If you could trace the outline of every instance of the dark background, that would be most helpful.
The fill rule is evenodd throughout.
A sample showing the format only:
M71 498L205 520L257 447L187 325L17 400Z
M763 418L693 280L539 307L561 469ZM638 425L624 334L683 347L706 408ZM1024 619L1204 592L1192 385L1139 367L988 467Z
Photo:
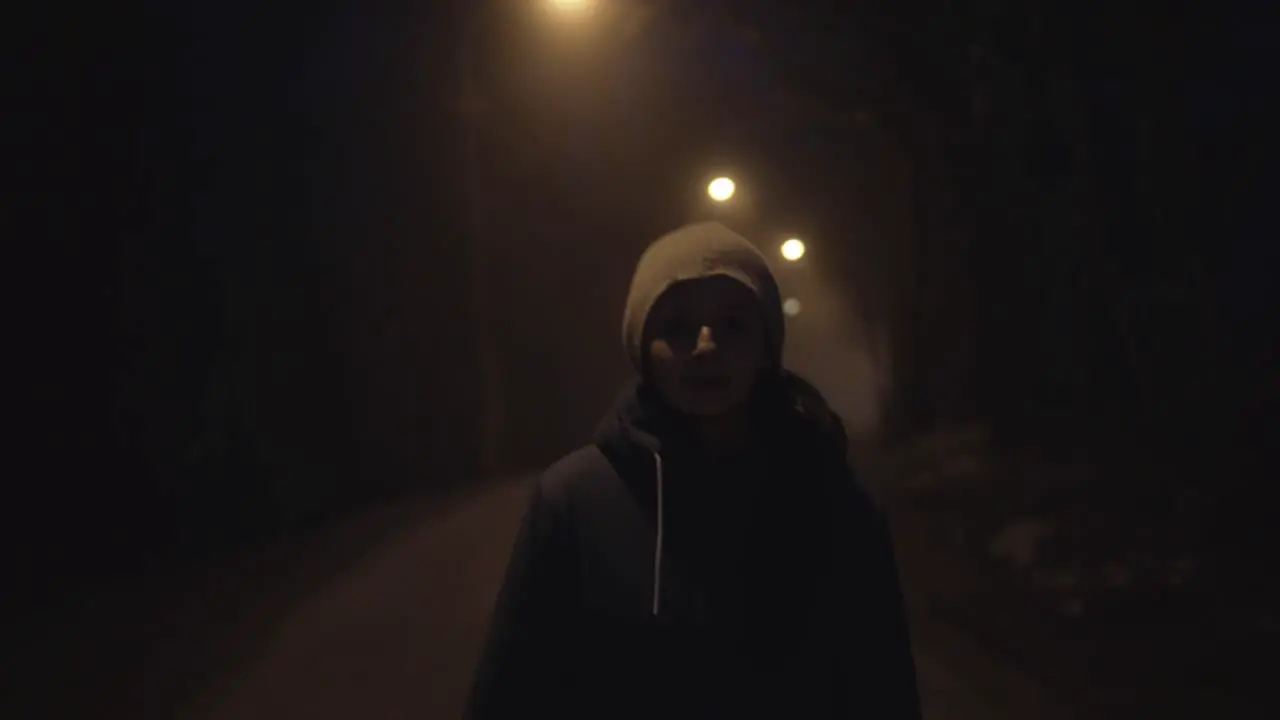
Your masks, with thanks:
M475 483L481 464L467 247L479 237L492 249L484 272L502 368L502 469L536 468L581 443L628 371L617 341L619 313L634 259L651 238L695 216L705 172L725 167L751 190L752 217L799 228L823 248L822 274L855 291L870 322L892 338L893 392L876 444L886 446L937 427L978 422L1001 444L1059 457L1155 456L1195 471L1166 481L1208 485L1241 514L1266 496L1275 424L1276 257L1265 49L1275 28L1255 12L1173 6L1140 13L1121 4L1068 2L634 3L589 27L552 29L534 13L423 2L316 3L293 14L240 0L100 7L42 6L15 28L12 107L6 113L6 199L10 448L3 486L4 554L22 598L41 599L86 574L114 573L286 535L379 500ZM468 193L468 168L480 167L485 194ZM463 94L469 66L479 103ZM459 63L464 38L476 62Z

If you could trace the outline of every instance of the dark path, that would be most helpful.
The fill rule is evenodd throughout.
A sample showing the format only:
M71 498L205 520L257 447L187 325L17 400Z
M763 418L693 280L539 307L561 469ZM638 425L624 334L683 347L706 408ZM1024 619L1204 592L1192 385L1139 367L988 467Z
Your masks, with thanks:
M169 599L185 598L180 607L118 616L114 626L52 635L23 674L33 680L18 689L28 696L20 714L0 711L4 717L81 717L88 707L94 717L187 717L214 720L457 718L528 489L528 481L501 484L449 503L409 504L358 518L311 545L277 551L278 557L253 563L254 570L211 574ZM940 720L1070 717L1054 707L1037 683L986 654L960 634L913 607L914 630L927 717ZM112 615L99 612L97 623L112 622ZM922 568L903 568L908 579Z
M502 485L430 523L412 526L382 546L323 591L302 604L281 625L262 655L208 699L212 717L229 720L264 718L456 718L458 714L527 491L527 482ZM963 638L919 616L915 627L928 716L935 719L1059 717L1046 703L1034 683L980 653Z

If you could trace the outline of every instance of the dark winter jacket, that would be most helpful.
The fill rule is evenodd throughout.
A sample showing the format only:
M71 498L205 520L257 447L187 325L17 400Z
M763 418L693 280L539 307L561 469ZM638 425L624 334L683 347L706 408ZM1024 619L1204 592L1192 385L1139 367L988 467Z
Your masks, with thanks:
M538 479L519 533L472 690L466 717L476 720L539 718L608 720L628 718L812 718L919 719L913 663L890 538L883 518L849 471L844 428L814 388L790 372L765 380L754 401L759 447L754 460L737 466L709 461L693 447L682 417L668 409L641 380L627 390L601 423L593 444L562 458ZM739 252L719 225L715 244L696 246L706 233L693 237L691 261L667 256L666 271L648 274L655 280L721 271L727 256L745 285L763 276L750 267L752 252ZM633 287L623 334L629 351L641 341L643 319L659 293ZM698 247L711 247L718 261L698 260Z

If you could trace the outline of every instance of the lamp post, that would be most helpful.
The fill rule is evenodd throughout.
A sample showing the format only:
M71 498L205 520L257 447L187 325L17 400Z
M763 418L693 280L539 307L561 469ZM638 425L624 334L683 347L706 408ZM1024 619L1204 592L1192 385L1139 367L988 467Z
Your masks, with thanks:
M491 261L496 254L484 201L486 196L483 140L490 115L479 71L478 41L488 13L498 4L497 0L475 0L464 18L458 44L459 89L461 93L463 122L461 145L468 240L466 246L470 307L470 335L480 386L478 394L478 450L480 469L483 474L492 475L502 471L505 462L506 407L502 371L492 298ZM595 8L596 0L546 0L545 9L563 19L585 19Z
M487 118L483 95L478 78L476 38L486 5L480 4L464 18L465 25L459 37L458 52L459 89L461 93L463 186L465 195L465 224L468 234L466 246L470 309L470 338L479 381L476 430L479 471L487 477L499 472L502 464L504 412L501 371L491 305L489 274L491 253L489 239L488 216L483 207L484 189L483 174L482 125Z

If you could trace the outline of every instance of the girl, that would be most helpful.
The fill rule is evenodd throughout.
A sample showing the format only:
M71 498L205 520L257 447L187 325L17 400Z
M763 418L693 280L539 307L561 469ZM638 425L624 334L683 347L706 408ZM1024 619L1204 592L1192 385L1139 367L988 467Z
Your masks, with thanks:
M539 478L517 539L469 701L468 717L478 720L524 718L920 718L914 668L888 528L851 474L842 424L814 388L782 368L783 318L778 288L763 256L749 242L718 223L696 223L662 237L643 254L634 275L623 318L623 340L639 378L604 419L592 444L558 461Z

